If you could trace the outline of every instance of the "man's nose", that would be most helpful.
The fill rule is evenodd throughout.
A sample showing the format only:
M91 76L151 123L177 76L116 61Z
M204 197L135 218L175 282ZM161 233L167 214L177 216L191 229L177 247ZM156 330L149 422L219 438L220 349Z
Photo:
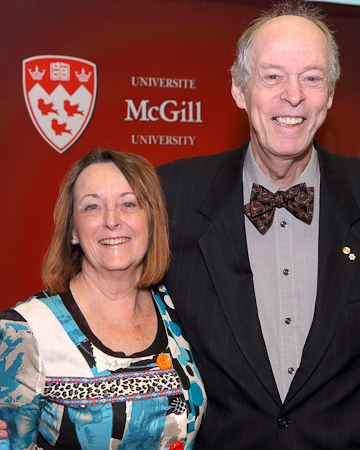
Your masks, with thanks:
M281 99L289 103L293 107L298 106L301 102L305 100L305 96L303 88L300 81L301 80L289 78L284 84L282 93L281 94Z

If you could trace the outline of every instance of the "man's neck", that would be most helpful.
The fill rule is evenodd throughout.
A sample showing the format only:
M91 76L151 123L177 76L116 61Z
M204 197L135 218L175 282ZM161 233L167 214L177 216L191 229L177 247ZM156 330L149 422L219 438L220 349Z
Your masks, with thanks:
M275 184L280 187L290 187L294 185L299 178L301 174L305 169L309 162L311 157L311 147L304 153L297 157L285 156L277 156L260 151L256 151L253 146L252 150L256 162L265 175Z

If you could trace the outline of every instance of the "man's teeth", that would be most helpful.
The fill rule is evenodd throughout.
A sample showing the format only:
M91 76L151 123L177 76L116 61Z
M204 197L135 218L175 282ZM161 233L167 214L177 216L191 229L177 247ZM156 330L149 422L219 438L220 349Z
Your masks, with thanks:
M276 123L277 123L284 126L290 126L302 123L304 120L303 118L297 117L299 118L291 117L277 117L273 119Z
M117 238L113 239L104 239L100 241L101 244L108 245L112 245L125 243L127 241L131 239L129 238Z

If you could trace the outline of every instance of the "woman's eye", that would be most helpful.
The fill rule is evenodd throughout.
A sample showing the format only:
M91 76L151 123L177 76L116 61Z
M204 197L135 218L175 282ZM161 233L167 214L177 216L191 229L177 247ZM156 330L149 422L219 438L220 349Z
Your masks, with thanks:
M88 215L98 215L101 211L101 209L99 205L97 204L88 204L83 210L84 213Z
M98 209L97 208L97 205L95 204L90 204L92 205L88 205L85 209L85 211L89 211Z
M136 212L139 208L137 204L131 201L126 201L120 205L120 211L127 213L131 213Z

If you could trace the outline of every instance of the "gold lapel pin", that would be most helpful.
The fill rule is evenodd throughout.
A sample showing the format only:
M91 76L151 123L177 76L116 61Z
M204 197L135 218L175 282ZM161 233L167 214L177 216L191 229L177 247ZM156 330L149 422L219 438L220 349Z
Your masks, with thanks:
M353 253L351 253L351 249L348 247L343 247L342 252L347 255L348 255L349 259L352 261L356 259L356 255Z

